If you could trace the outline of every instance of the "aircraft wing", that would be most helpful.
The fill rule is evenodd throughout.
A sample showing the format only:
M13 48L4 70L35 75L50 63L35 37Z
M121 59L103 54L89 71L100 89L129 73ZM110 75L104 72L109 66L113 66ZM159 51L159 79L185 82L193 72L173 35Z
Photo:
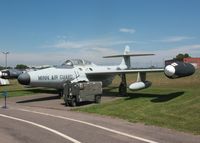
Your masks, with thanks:
M86 75L99 75L102 74L100 75L113 74L123 74L121 73L126 74L131 73L146 72L162 72L165 70L163 69L133 69L129 70L110 70L104 71L106 70L102 71L88 71L87 70Z
M149 87L152 84L148 81L146 81L146 73L149 72L162 72L165 70L163 69L136 69L122 70L118 69L114 70L110 69L111 70L93 71L88 71L84 74L87 74L85 75L93 79L98 79L98 76L100 76L102 80L106 79L107 78L106 76L122 75L121 77L121 81L119 89L120 95L124 95L126 90L127 85L126 84L126 78L125 74L134 73L138 73L137 82L130 85L129 89L134 90L138 90L140 89ZM137 84L143 84L138 86ZM105 79L104 77L105 75ZM105 82L106 84L106 81Z
M126 82L126 78L125 74L132 73L138 73L137 80L129 85L129 89L132 90L138 90L150 87L151 86L151 82L146 80L146 73L149 72L164 72L166 77L170 78L175 79L173 78L178 78L192 75L195 71L195 69L193 65L189 63L177 62L175 64L175 62L171 64L166 66L164 69L129 69L127 70L113 69L90 71L88 71L85 73L87 76L96 77L100 76L102 80L103 78L104 80L104 75L106 80L106 75L121 75L121 82L119 87L119 91L120 95L125 95L126 93L126 86L127 88Z

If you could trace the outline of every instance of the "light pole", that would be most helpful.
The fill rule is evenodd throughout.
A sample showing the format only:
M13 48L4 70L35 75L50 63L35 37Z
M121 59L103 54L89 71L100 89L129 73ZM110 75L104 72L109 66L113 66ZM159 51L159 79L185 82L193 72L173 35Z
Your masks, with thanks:
M5 56L5 67L7 70L7 55L10 53L8 52L2 52Z

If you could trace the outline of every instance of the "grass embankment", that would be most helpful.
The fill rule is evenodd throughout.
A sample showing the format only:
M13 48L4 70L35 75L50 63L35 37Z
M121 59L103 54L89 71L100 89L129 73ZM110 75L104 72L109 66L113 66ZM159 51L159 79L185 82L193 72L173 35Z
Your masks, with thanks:
M110 102L92 106L75 109L75 110L104 115L125 119L131 122L141 122L149 125L153 125L175 129L180 131L189 132L195 134L200 134L200 71L197 71L193 76L177 79L168 79L161 73L151 73L147 75L147 79L153 83L152 87L147 89L135 92L128 91L127 96L121 99ZM113 85L106 89L105 90L104 96L116 96L118 95L116 86L119 84L119 78L117 78L113 81ZM128 83L135 81L137 75L132 74L127 76Z

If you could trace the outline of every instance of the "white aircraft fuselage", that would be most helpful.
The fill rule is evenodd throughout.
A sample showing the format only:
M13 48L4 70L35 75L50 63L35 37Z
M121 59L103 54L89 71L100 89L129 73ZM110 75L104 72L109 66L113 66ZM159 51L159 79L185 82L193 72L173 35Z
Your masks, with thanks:
M115 75L111 74L101 75L103 74L95 75L86 75L86 73L94 72L109 71L118 70L116 69L120 67L118 66L98 66L90 62L87 62L90 64L85 64L84 62L85 60L80 59L77 59L73 60L68 60L62 66L56 67L52 67L36 71L31 71L23 74L23 78L22 76L18 78L18 81L22 84L27 85L33 87L46 87L51 88L62 89L64 84L67 80L73 82L95 81L101 81L103 85L103 86L107 86L112 83L112 79L113 80ZM79 64L73 65L77 62L75 61L82 61L83 64Z

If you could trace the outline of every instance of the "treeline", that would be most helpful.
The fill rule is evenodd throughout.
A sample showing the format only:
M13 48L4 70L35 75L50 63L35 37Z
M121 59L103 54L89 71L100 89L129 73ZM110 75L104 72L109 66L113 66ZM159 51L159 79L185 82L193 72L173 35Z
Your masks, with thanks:
M30 68L26 65L22 64L18 64L14 67L14 69L18 69L25 70L23 69L28 69ZM0 66L0 70L9 69L13 69L13 67L9 67L5 68L4 66Z
M172 59L179 61L183 61L184 58L190 58L190 55L187 53L183 54L179 53L175 58Z

